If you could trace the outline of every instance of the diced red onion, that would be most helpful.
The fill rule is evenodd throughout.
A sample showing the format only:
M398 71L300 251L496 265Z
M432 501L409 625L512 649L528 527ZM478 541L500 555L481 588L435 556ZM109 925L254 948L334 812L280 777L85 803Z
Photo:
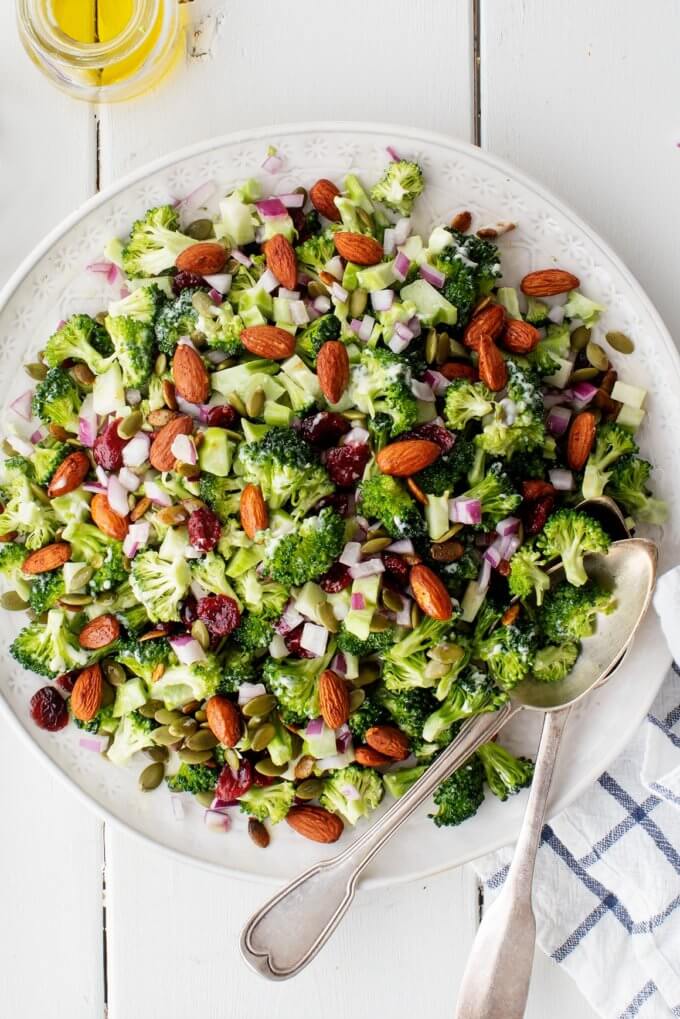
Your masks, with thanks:
M108 479L107 498L110 506L113 511L119 515L125 517L129 513L128 493L115 474L111 474Z
M545 409L548 410L566 400L572 399L572 392L569 388L562 391L546 393L543 396L543 404Z
M403 339L407 340L409 342L414 338L414 334L407 325L401 322L397 322L394 327L394 331Z
M347 723L345 723L336 730L336 748L339 753L344 753L348 748L352 741L352 734Z
M397 253L393 266L393 270L399 281L403 282L407 276L410 266L410 259L405 253L401 251Z
M220 306L223 302L223 297L221 293L215 289L211 288L208 293L209 296L215 305Z
M396 244L399 246L403 245L409 237L411 230L411 219L405 217L398 220L395 226L395 234Z
M426 402L435 402L435 395L431 387L428 383L412 379L410 387L413 394L417 399Z
M568 426L572 413L571 409L558 405L551 409L547 419L547 426L552 435L558 437L564 434Z
M288 215L286 207L280 199L276 197L271 197L266 199L257 201L254 203L260 214L263 218L276 218Z
M315 310L323 314L328 312L331 307L331 303L329 298L322 294L313 301L313 306Z
M215 194L217 190L217 184L213 181L205 181L177 203L176 207L185 212L189 209L205 207L206 205Z
M188 635L175 636L168 639L168 640L181 664L190 665L205 660L206 656L205 652L200 643L194 638Z
M140 431L127 443L123 450L122 455L123 462L126 467L138 467L145 463L148 459L150 447L150 439L148 433Z
M300 640L300 646L316 657L320 657L325 653L329 636L329 631L323 626L310 622L306 622L303 627L302 634Z
M82 486L84 490L92 493L99 494L106 493L108 487L97 482L85 482Z
M395 297L394 291L387 289L381 289L383 290L372 291L370 294L371 301L373 308L377 311L386 311L391 308Z
M367 313L362 318L358 334L359 338L364 342L368 342L370 340L375 324L375 319Z
M99 483L107 487L108 485L108 475L102 466L98 464L95 468L95 472Z
M275 175L282 169L283 163L283 158L274 153L272 153L267 155L267 156L261 165L266 172Z
M205 356L212 364L219 364L223 361L229 358L229 354L225 351L212 349L214 350L208 350Z
M573 397L579 404L584 405L590 402L598 392L597 387L586 381L583 381L573 385L572 389Z
M318 311L310 300L306 297L305 303L307 310L308 316L310 321L313 321L320 317L322 313Z
M458 522L475 526L481 524L482 514L482 507L479 499L460 498L449 500L449 515L452 522Z
M303 300L291 300L289 306L290 312L294 323L297 325L306 325L310 320L307 308Z
M108 742L108 736L93 735L88 737L81 737L79 740L79 746L84 749L92 752L101 753L107 748Z
M562 323L564 319L565 311L564 306L555 305L547 312L547 318L553 323L558 325Z
M109 261L100 261L88 264L85 269L94 274L105 275L108 284L112 285L119 279L123 276L118 266Z
M395 230L392 228L387 228L384 232L383 239L383 250L386 255L391 255L395 252L396 244Z
M378 575L383 573L385 569L384 564L381 559L373 558L355 564L349 567L349 572L353 579L358 579L370 576Z
M491 576L491 564L485 559L483 559L480 571L477 580L477 585L480 591L484 591L488 588Z
M234 259L242 265L246 267L250 267L252 265L252 261L250 257L242 252L238 249L231 250L231 255L230 257Z
M402 605L399 611L396 613L395 618L396 623L401 626L411 626L411 611L412 603L411 599L405 596L402 596Z
M346 658L343 652L337 652L331 663L331 669L343 677L346 675L347 669L347 663Z
M393 353L399 354L408 347L410 340L403 339L399 334L395 332L387 344Z
M445 281L445 275L434 267L424 263L420 268L420 276L437 289L441 289Z
M94 410L94 402L92 393L89 393L84 399L80 409L79 417L78 436L81 443L88 448L92 447L97 436L97 416Z
M420 320L416 314L407 323L408 327L412 332L414 337L418 337L421 333L421 324Z
M191 436L183 434L178 434L174 439L170 448L171 452L179 461L193 466L197 463L197 451L193 440Z
M549 479L554 488L561 491L573 491L574 483L573 473L569 470L565 469L554 469L549 471Z
M45 434L42 429L43 428L38 428L31 434L30 439L31 443L36 444L42 441L45 436Z
M341 286L338 282L334 282L331 286L330 291L335 300L340 303L346 303L349 296L347 290Z
M242 706L259 696L266 694L266 688L262 683L252 684L254 683L243 682L238 689L238 704Z
M521 541L519 535L515 534L509 537L504 557L507 560L511 559L521 544Z
M30 421L32 417L31 404L32 404L33 390L27 390L8 405L19 417L26 421Z
M154 481L146 480L144 486L145 494L154 504L166 507L172 505L172 500L169 494L165 491Z
M503 519L496 524L496 532L503 537L514 534L517 532L520 522L518 518L510 516Z
M305 198L304 194L299 192L294 192L292 193L286 193L277 196L282 203L287 208L303 208Z
M347 566L352 566L359 562L361 557L361 544L358 542L347 542L345 545L339 560L340 563Z
M486 549L483 558L492 568L497 569L502 559L499 543L496 541Z
M225 833L230 829L231 823L229 816L224 810L215 810L207 807L204 812L204 822L207 827L214 831Z
M182 335L178 340L178 346L182 346L185 345L191 347L194 351L198 352L196 347L189 335Z
M291 601L286 608L275 626L276 632L283 636L287 635L299 625L304 622L304 617L295 607Z
M325 264L325 270L328 272L338 280L342 279L344 272L342 260L339 255L335 255Z
M386 146L386 150L392 161L398 162L400 161L400 157L392 145Z
M361 328L361 321L355 318L351 320L349 324L352 331L358 336Z
M346 435L342 437L341 444L345 445L350 444L363 444L368 443L370 437L369 433L366 429L358 427L353 427Z
M129 492L134 492L141 486L141 478L128 468L124 467L118 472L118 477L122 486Z
M279 281L271 270L267 269L262 275L259 280L257 286L261 289L268 293L272 293L279 285Z
M277 297L290 301L295 301L300 299L300 292L286 289L280 286Z
M432 389L437 397L444 394L446 390L452 383L447 378L439 372L432 369L427 369L423 375L423 379Z
M364 610L365 606L365 602L364 595L358 592L351 594L350 605L351 610L356 611L360 611Z
M130 526L123 542L123 551L127 558L133 559L140 547L148 543L150 531L150 524L146 521L141 521Z
M308 722L304 731L305 736L319 736L323 732L324 726L322 715L308 721Z
M269 656L275 659L282 659L288 655L288 648L283 637L279 633L274 633L268 647Z
M186 414L196 420L201 420L202 407L198 404L188 402L183 398L176 394L178 408L182 413Z
M409 539L400 539L393 542L387 547L387 551L399 554L410 555L414 555L414 547L412 541Z

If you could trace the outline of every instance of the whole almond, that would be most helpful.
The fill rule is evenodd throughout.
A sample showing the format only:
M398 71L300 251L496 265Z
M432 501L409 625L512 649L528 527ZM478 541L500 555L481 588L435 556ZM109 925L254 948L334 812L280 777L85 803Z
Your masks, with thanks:
M22 573L34 575L52 571L60 567L69 560L71 553L71 545L65 542L58 542L46 546L29 554L22 565Z
M151 411L148 415L147 418L148 423L154 428L161 428L177 416L177 411L165 407Z
M394 726L388 725L378 725L368 729L365 734L366 743L372 748L390 759L399 761L404 760L409 756L410 751L408 738L401 730Z
M208 726L220 743L229 748L234 747L239 741L241 734L241 716L237 705L224 696L216 694L206 702L205 709Z
M86 454L82 451L77 451L70 454L64 459L55 472L47 488L47 494L50 499L72 492L83 482L90 469L90 463Z
M340 222L341 218L339 211L335 204L334 199L340 195L340 192L334 183L327 179L322 178L315 183L311 188L309 192L309 197L312 204L318 213L333 222Z
M269 325L257 325L244 329L240 337L243 346L251 353L259 357L274 360L282 360L293 355L295 347L295 341L293 335L280 327Z
M365 767L379 767L393 763L393 759L369 746L360 746L355 748L355 762Z
M320 807L305 805L294 805L289 811L286 818L288 824L299 834L306 838L319 843L335 843L340 837L344 828L341 818Z
M117 514L111 507L105 494L99 493L93 496L90 506L90 513L95 524L104 534L117 540L124 540L128 530L128 519Z
M250 817L248 824L248 832L251 839L258 848L267 848L270 842L270 836L264 824L256 818Z
M516 622L520 612L520 605L518 601L515 604L511 605L506 609L501 618L501 624L505 626L511 626Z
M360 265L368 266L376 264L381 261L384 252L381 244L371 236L357 233L340 231L334 234L334 241L336 249L340 255L348 261Z
M193 427L192 419L186 415L178 415L173 418L158 431L150 449L149 459L152 466L161 471L169 471L173 469L176 459L171 448L175 438L181 434L188 435L192 433Z
M410 582L414 597L419 607L424 614L431 618L443 621L450 619L453 611L451 598L445 586L439 577L428 567L421 563L411 568L410 575Z
M96 617L86 624L79 634L79 642L81 647L90 650L97 650L106 646L118 639L121 629L118 621L113 615L106 614Z
M172 363L172 372L176 393L188 402L195 404L202 404L208 401L210 390L210 385L208 373L201 357L193 347L184 343L177 346Z
M512 353L523 355L528 353L536 347L540 340L540 333L533 324L515 319L509 319L506 325L500 341L505 349Z
M499 349L491 338L487 335L483 335L480 340L478 351L478 368L480 380L491 390L495 392L504 388L507 383L508 376L506 363Z
M472 220L472 216L470 212L466 210L456 213L451 221L451 227L456 230L463 233L467 231L470 228Z
M95 717L101 706L103 691L103 677L101 668L99 664L93 664L80 672L73 686L70 703L72 715L80 721L89 721Z
M417 439L407 439L388 444L378 454L376 458L377 465L382 473L399 477L407 477L420 471L430 465L439 457L441 450L437 444L429 440Z
M442 365L438 369L445 378L451 381L461 378L468 379L475 381L478 377L477 371L472 364L465 362L447 362Z
M221 244L213 241L195 243L183 251L177 256L175 263L178 270L192 273L202 276L218 274L222 272L226 263L228 252Z
M253 540L258 532L266 530L269 523L267 507L260 488L258 485L250 483L245 486L240 497L240 518L242 527L248 537Z
M596 432L596 419L593 413L589 411L583 411L572 419L567 438L566 449L566 457L569 468L574 471L581 471L585 466L594 443Z
M349 358L346 347L341 341L329 340L322 345L317 356L316 370L320 387L329 404L334 404L339 402L349 382L350 374Z
M297 282L297 264L295 252L289 240L281 234L277 234L265 243L264 249L266 264L278 281L280 285L289 290L294 290Z
M528 274L521 280L520 287L522 292L528 296L539 297L552 296L570 291L577 288L580 284L579 278L564 269L542 269Z
M505 320L505 310L500 304L487 304L482 310L475 315L465 328L463 335L463 342L469 349L478 350L481 337L485 335L495 340L502 332Z
M348 688L343 680L332 670L328 669L321 673L319 680L318 689L320 712L326 725L332 729L337 729L347 721L350 709Z
M142 497L136 504L130 514L130 518L132 522L135 522L143 516L151 506L151 500L147 497Z

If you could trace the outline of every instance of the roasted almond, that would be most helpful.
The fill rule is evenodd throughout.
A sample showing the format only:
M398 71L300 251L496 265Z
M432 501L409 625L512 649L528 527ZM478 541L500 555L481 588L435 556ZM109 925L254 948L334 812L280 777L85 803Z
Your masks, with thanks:
M297 282L297 264L295 252L289 240L281 234L277 234L265 243L264 250L267 267L271 270L281 286L289 290L294 290Z
M506 324L500 341L505 349L512 353L521 355L529 353L536 347L540 340L540 334L537 328L530 323L515 319L510 319Z
M358 746L355 750L355 762L365 767L379 767L393 763L393 759L368 746Z
M498 338L502 332L505 320L505 310L500 304L487 304L475 315L465 328L463 335L463 343L470 349L477 351L481 337L485 335L492 339Z
M104 534L117 540L124 540L128 530L128 519L119 515L111 508L106 495L102 493L94 494L90 507L90 513L95 524Z
M569 468L574 471L581 471L585 466L594 443L596 432L596 419L593 413L589 411L583 411L572 419L567 438L566 449L566 457Z
M72 492L83 482L90 469L90 463L88 457L83 451L77 451L68 455L59 466L52 477L47 489L47 494L50 499Z
M97 650L106 646L117 640L120 634L120 625L115 616L107 614L95 617L84 626L79 635L80 646L88 650Z
M177 345L172 364L172 372L176 393L188 402L195 404L201 404L206 403L210 392L210 385L208 373L201 357L195 349L186 343Z
M210 729L221 744L229 748L233 747L238 743L241 733L241 716L237 706L225 696L215 695L208 700L205 705L206 719Z
M319 843L334 843L340 838L344 827L343 822L340 817L320 807L307 805L294 805L289 811L286 818L287 823L299 834L306 838Z
M74 684L71 696L70 705L73 716L80 721L90 721L95 717L101 706L103 691L103 675L99 664L93 664L80 672Z
M252 540L258 532L266 530L269 522L268 515L268 510L259 485L250 483L245 486L240 497L240 515L241 525L247 536Z
M295 347L295 340L291 333L279 327L270 325L257 325L244 329L240 337L243 346L251 353L259 357L274 360L282 360L293 355Z
M418 503L424 506L427 506L429 502L428 497L413 479L414 478L409 477L406 483L409 490Z
M423 613L431 618L444 621L451 618L453 610L451 598L445 586L439 577L428 567L420 563L419 564L412 567L410 573L410 584L416 602Z
M516 621L520 612L520 603L515 603L506 609L501 618L501 624L505 626L512 626Z
M341 341L329 340L322 345L317 356L316 370L320 387L329 404L335 404L340 400L349 382L350 374L349 358L346 347Z
M445 378L451 381L462 378L476 381L478 377L477 369L471 364L466 362L445 362L438 369Z
M451 221L451 227L460 232L464 233L470 228L472 220L472 216L470 212L466 210L463 210L454 215Z
M337 729L346 722L349 716L349 693L345 683L333 670L327 669L320 676L318 686L320 712L326 725L332 729Z
M579 278L564 269L542 269L528 274L521 280L520 287L522 292L528 296L539 297L552 296L570 291L577 288L580 284Z
M335 204L334 199L340 196L340 192L334 183L327 179L322 178L315 183L311 188L309 192L309 198L313 206L319 214L333 222L340 222L341 218L340 214Z
M195 243L183 251L177 256L175 263L178 270L193 273L200 276L213 275L221 273L226 263L228 252L221 244L213 241Z
M180 434L191 435L193 428L193 423L190 417L186 415L178 415L174 417L157 432L154 440L151 445L149 458L151 465L161 472L173 470L176 459L171 448L175 438Z
M507 383L508 376L506 363L499 349L489 336L483 335L480 339L478 351L478 367L480 380L491 390L495 392L504 388Z
M65 542L58 542L46 546L29 554L22 565L22 573L34 575L52 571L60 567L69 560L71 553L71 545Z
M142 497L135 505L130 514L130 518L132 522L135 522L143 516L151 506L151 500L147 497Z
M430 440L418 439L407 439L388 444L377 455L376 462L381 472L392 476L407 477L424 469L437 459L441 451L439 446Z
M384 252L381 244L372 236L350 232L339 231L334 234L334 241L336 249L341 256L352 263L368 266L376 264L381 261Z
M146 418L148 422L154 429L162 427L177 416L176 410L169 409L168 406L151 411Z
M388 725L378 725L368 729L365 734L366 743L372 748L390 759L399 761L404 760L408 757L410 751L408 738L401 730L394 726Z

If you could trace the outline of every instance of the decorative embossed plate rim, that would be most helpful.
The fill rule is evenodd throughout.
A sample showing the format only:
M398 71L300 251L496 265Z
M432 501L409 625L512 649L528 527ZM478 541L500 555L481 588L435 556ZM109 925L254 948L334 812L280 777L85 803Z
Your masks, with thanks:
M351 168L370 177L380 173L388 144L423 164L429 183L416 217L423 226L447 219L460 208L470 208L477 224L506 218L518 222L518 229L502 238L503 261L510 284L529 269L559 264L578 273L586 292L610 307L602 326L621 329L636 339L636 353L626 361L625 374L649 389L649 417L640 434L642 446L657 466L655 487L671 504L672 517L663 535L662 562L677 562L679 541L680 472L674 471L674 436L680 434L680 358L664 325L638 282L602 240L566 206L516 169L468 144L420 130L369 124L319 123L260 128L204 142L145 167L94 198L56 228L20 266L0 296L0 380L5 384L5 407L26 384L19 365L63 317L76 310L97 312L107 297L105 282L82 271L87 263L99 258L106 238L127 228L148 206L186 194L207 178L226 186L253 174L261 177L272 191L281 193L324 176L338 179ZM17 729L48 765L102 815L185 859L189 858L220 873L280 882L334 849L304 842L282 823L266 853L255 850L245 834L245 818L238 813L228 836L207 831L195 804L188 803L184 822L174 820L167 794L143 795L136 790L137 767L121 771L80 747L74 727L52 736L35 728L28 717L28 700L40 682L16 666L6 651L19 622L7 613L0 618L0 643L5 665L0 681L3 720ZM650 615L617 678L574 711L558 764L551 812L563 809L602 772L630 738L651 703L671 661L655 618ZM489 796L475 819L455 830L437 830L421 810L372 864L365 884L374 886L419 878L451 867L515 840L526 799L524 794L503 805ZM506 734L510 747L534 754L540 717L520 721ZM284 172L272 178L259 171L267 144L275 144L285 159Z

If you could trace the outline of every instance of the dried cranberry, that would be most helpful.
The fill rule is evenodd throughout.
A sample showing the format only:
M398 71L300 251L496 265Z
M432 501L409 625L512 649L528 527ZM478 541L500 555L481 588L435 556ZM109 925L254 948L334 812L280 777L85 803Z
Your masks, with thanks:
M454 446L456 439L455 435L442 425L439 425L432 422L422 424L400 437L403 438L413 438L426 439L437 444L443 452L449 452Z
M71 671L58 676L55 681L57 686L66 693L71 693L78 674L76 671Z
M118 471L123 467L122 451L129 440L119 437L117 429L122 418L117 418L108 424L102 433L95 440L93 448L93 454L95 462L104 469L110 471Z
M351 430L351 422L341 414L333 412L323 411L302 419L299 425L299 430L302 438L310 444L318 448L327 448L335 445L341 437Z
M191 545L198 550L206 552L213 550L216 546L219 540L221 532L221 523L217 516L209 509L204 507L194 510L191 514L188 521L188 532Z
M172 278L172 288L174 293L178 296L185 289L192 288L202 288L206 289L206 285L205 280L201 276L189 271L180 271Z
M199 619L203 621L212 635L220 637L229 635L238 625L240 621L240 611L235 600L227 596L221 595L209 595L197 601L197 614Z
M253 769L250 761L244 758L240 762L237 770L233 771L228 764L224 766L220 774L215 791L217 798L228 801L235 800L249 790L253 782Z
M287 634L283 638L287 648L290 654L302 658L311 658L315 656L301 646L301 640L304 627L303 622Z
M355 501L352 492L338 491L324 497L316 503L314 508L316 512L327 506L333 507L341 516L346 517L354 513L355 505Z
M193 594L189 594L184 603L181 610L181 620L185 627L190 628L197 618L197 602Z
M235 408L228 404L211 406L206 413L206 423L210 426L227 428L231 428L236 425L239 419L239 415Z
M395 553L385 552L382 557L386 572L392 577L403 587L407 586L409 578L409 566L401 556Z
M356 483L362 476L371 455L368 444L362 443L350 443L346 445L330 449L327 454L326 467L331 480L336 484L342 487L347 487Z
M539 498L523 504L520 509L520 513L524 526L524 531L527 536L532 536L538 534L543 528L554 506L555 499L553 495L546 495Z
M57 731L65 727L68 721L68 712L65 700L54 687L45 686L37 691L30 700L30 713L33 720L39 728L49 731Z
M253 784L258 787L266 787L272 785L276 779L273 777L264 775L254 770L253 777Z
M348 566L336 561L318 582L324 592L329 593L336 593L348 587L352 582L352 578Z

